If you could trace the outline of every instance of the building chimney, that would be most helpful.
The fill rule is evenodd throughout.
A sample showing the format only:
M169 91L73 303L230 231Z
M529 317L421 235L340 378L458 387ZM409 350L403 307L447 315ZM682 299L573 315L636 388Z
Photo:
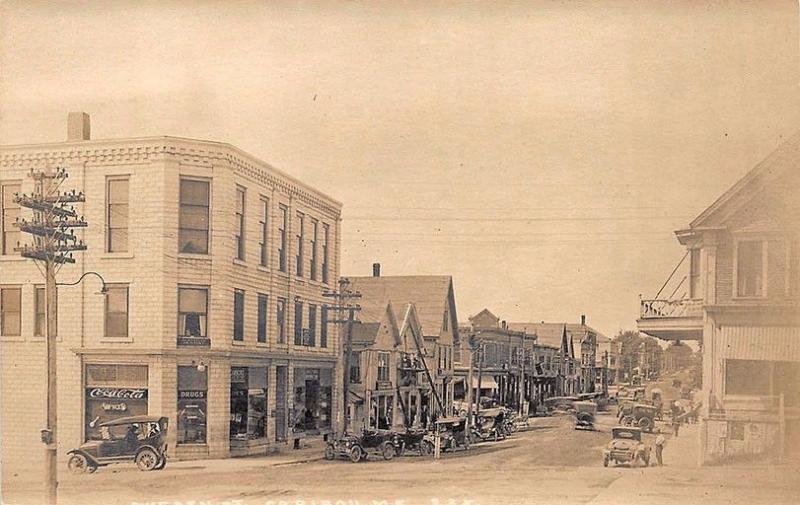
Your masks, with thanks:
M67 137L67 141L83 141L90 140L90 116L84 112L71 112L68 114Z
M373 263L373 277L380 277L381 275L381 267L380 263Z
M585 315L581 315L581 325L584 326L585 326L586 322L586 317Z
M503 330L506 330L507 328L507 323L504 319L501 323L501 326Z

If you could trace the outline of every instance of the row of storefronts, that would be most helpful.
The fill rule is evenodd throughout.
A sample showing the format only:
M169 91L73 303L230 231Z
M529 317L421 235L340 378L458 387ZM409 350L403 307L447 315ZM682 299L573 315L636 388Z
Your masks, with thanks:
M210 375L213 368L226 366L211 360L210 364L175 365L175 409L164 408L165 402L151 402L152 397L167 398L170 385L163 382L151 385L149 365L145 364L85 364L84 369L84 440L101 439L100 425L114 419L137 415L164 415L171 419L170 441L176 445L178 458L205 451L181 451L182 446L227 446L231 456L263 453L275 444L313 435L325 436L333 429L333 367L306 367L270 364L254 366L227 365L229 381L212 381ZM219 429L225 418L229 419L227 432ZM227 439L227 444L219 444L222 438ZM224 386L228 391L214 390Z

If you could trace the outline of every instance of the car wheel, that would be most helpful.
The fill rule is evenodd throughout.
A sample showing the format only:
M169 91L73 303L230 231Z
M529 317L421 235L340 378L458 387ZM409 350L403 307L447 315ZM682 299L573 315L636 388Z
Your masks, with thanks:
M635 422L634 418L631 416L624 416L621 421L622 426L633 426Z
M649 432L652 428L653 423L652 423L651 419L646 417L643 417L638 420L638 425L643 431L647 431Z
M325 456L324 454L325 459L330 461L335 459L335 451L332 445L328 444L326 447L325 452Z
M390 460L394 458L395 454L395 447L389 442L385 442L381 448L381 453L384 460Z
M147 448L143 449L136 455L135 462L140 471L150 471L155 469L159 461L158 455L152 449Z
M91 465L87 467L87 472L91 474L96 472L98 468L99 467L95 465Z
M350 451L349 455L351 462L356 463L360 461L364 455L362 448L360 446L356 445L351 448Z
M72 473L79 474L85 473L87 470L89 465L86 457L80 454L74 454L69 458L68 463L68 467Z
M434 446L432 442L428 441L423 441L421 444L421 451L423 455L432 455L434 451Z

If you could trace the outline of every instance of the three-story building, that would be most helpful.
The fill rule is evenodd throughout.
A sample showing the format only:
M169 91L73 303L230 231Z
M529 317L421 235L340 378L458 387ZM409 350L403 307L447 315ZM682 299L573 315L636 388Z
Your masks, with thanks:
M0 147L0 209L0 342L2 346L2 455L4 476L23 467L41 468L39 430L44 424L45 365L43 279L32 260L21 258L14 248L25 239L12 224L23 213L14 202L13 194L32 192L29 170L63 167L70 171L65 187L86 192L86 202L78 207L90 225L77 233L89 248L57 273L60 284L74 281L87 272L98 272L106 282L107 295L99 295L100 281L89 275L81 284L58 288L58 377L59 455L96 435L95 425L113 418L139 414L156 414L170 417L169 451L177 459L259 454L296 437L329 433L339 419L339 338L322 291L334 287L339 276L341 203L229 144L172 137L90 140L88 115L71 114L67 142Z

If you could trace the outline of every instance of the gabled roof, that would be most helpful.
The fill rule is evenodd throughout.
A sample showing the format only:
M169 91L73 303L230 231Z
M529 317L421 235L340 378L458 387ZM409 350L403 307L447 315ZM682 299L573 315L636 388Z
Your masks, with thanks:
M383 346L387 345L396 346L400 343L399 336L399 329L393 307L391 303L387 302L384 306L382 314L376 313L371 314L379 317L368 319L359 316L360 322L353 325L351 337L352 343L370 346L376 344L380 335L381 327L386 323L391 339L390 343L384 340L380 345Z
M375 342L378 331L382 323L362 323L353 323L352 330L351 339L353 343L371 344Z
M552 347L560 349L562 344L562 334L565 323L551 323L541 322L539 323L508 323L507 325L510 330L519 331L524 331L528 334L533 334L537 335L537 344ZM588 332L596 333L598 342L604 339L608 340L608 338L592 327L575 323L567 323L566 327L568 335L580 339Z
M800 132L798 132L752 169L690 223L690 228L719 225L714 220L720 214L729 215L742 205L748 202L748 198L740 198L746 195L750 197L757 193L753 189L759 188L783 173L787 170L796 169L800 156Z
M392 276L370 277L348 277L351 283L350 288L361 293L359 301L361 308L359 318L364 321L375 320L378 313L382 312L388 302L402 307L411 302L415 305L418 318L425 336L437 336L441 333L444 314L449 305L450 325L457 336L457 321L453 297L452 276Z
M499 322L499 318L491 312L488 308L485 308L477 314L473 316L468 318L473 325L476 320L486 318L492 321L492 326L497 326Z

